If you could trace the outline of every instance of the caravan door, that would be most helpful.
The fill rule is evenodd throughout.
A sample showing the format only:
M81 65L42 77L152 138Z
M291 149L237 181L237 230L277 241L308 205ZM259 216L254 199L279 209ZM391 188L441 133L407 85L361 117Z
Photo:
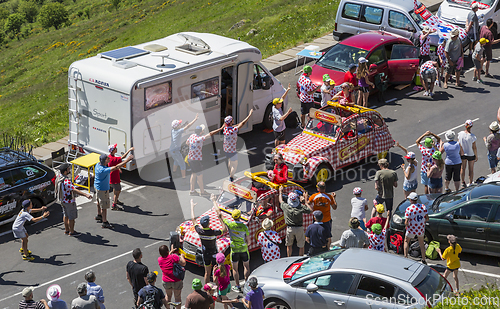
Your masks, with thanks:
M250 110L253 106L253 70L254 64L250 61L239 64L237 68L237 81L236 104L237 108L233 112L233 116L236 120L235 123L239 123L248 116ZM239 131L239 133L243 133L248 132L252 130L252 120L250 119Z

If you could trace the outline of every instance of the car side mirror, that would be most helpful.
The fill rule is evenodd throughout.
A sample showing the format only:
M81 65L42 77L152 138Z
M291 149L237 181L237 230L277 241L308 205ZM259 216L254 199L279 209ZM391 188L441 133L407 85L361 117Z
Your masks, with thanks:
M309 293L314 293L320 288L315 284L313 283L309 283L306 288L308 294Z
M450 213L446 215L445 218L446 219L451 223L455 222L454 221L453 215L454 214Z

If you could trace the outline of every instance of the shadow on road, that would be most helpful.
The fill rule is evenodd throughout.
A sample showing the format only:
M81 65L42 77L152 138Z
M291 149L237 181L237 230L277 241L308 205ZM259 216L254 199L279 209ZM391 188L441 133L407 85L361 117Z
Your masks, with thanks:
M139 215L149 216L160 217L162 216L166 216L170 215L168 213L162 214L153 214L153 212L141 209L139 205L133 206L131 206L123 205L124 211L128 213L131 213Z
M32 256L36 258L30 263L41 264L48 264L56 266L62 266L76 264L72 262L70 263L64 263L66 262L56 260L57 257L60 256L69 256L72 254L56 254L51 256L47 258L44 258L33 254L34 255Z
M110 247L117 247L117 245L111 244L109 244L109 240L103 238L103 236L99 235L93 235L87 232L88 233L83 233L79 236L76 238L80 241L85 243L98 245Z
M113 227L112 231L113 231L131 236L138 238L141 238L154 240L158 240L160 241L165 239L150 237L149 234L143 233L137 229L130 227L126 224L120 224L112 223Z
M4 275L12 273L23 273L26 271L18 270L12 270L14 271L9 271L1 273L0 274L0 286L18 286L25 287L30 286L32 285L20 284L16 282L18 281L8 280L4 280L3 277Z

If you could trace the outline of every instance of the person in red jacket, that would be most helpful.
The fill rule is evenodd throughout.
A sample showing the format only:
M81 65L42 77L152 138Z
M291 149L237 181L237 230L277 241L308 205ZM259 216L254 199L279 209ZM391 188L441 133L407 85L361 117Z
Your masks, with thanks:
M268 176L270 180L274 183L279 184L283 184L287 182L288 168L283 159L282 155L277 153L274 157L275 166L273 170L274 171L268 171Z

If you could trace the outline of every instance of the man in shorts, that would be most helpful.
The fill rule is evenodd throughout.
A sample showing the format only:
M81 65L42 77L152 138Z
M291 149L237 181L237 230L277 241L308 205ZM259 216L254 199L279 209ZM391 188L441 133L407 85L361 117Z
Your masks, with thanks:
M273 123L273 128L275 140L275 147L281 144L285 144L285 134L286 126L284 120L289 116L292 111L291 106L285 114L283 114L283 102L287 94L290 89L290 83L287 89L281 98L277 98L273 99L272 115Z
M223 133L224 137L223 144L223 148L226 155L228 162L229 176L231 183L234 179L234 175L236 171L238 162L238 156L236 147L237 143L237 135L240 128L249 120L253 113L253 109L251 109L247 117L241 122L236 125L233 125L233 117L229 116L225 117L224 122L224 126Z
M286 228L285 244L287 248L287 256L292 257L292 247L295 239L297 242L297 246L299 249L299 256L304 256L305 234L303 224L303 214L309 214L313 210L302 203L308 200L308 195L306 191L299 199L297 192L290 192L288 195L288 199L286 203L283 200L283 186L279 186L279 204L283 212L285 220Z
M337 208L336 198L336 193L326 193L326 183L322 181L317 183L317 188L318 192L309 197L308 201L306 202L308 207L313 211L319 210L324 214L321 221L324 225L325 229L331 234L332 222L331 209L336 210ZM330 245L328 242L328 249Z
M405 226L406 230L404 248L404 255L406 259L408 256L408 252L410 240L417 236L421 252L422 259L422 263L426 264L425 257L426 257L425 252L426 251L424 242L425 228L425 224L429 219L428 212L425 205L417 203L418 199L418 195L414 191L407 196L411 204L405 211Z
M227 226L231 242L231 259L233 270L233 275L235 282L235 286L231 289L236 292L241 292L241 289L239 279L239 262L242 261L244 268L244 277L246 281L250 274L248 243L250 243L250 239L248 227L241 220L241 212L238 208L232 211L232 217L234 221L231 221L227 219L223 219L223 223Z
M216 241L218 236L222 235L226 230L226 226L223 222L223 219L214 194L212 194L211 199L214 205L214 209L217 213L219 222L223 226L222 230L218 229L210 229L210 219L208 215L199 218L200 224L198 224L195 218L194 212L194 208L197 204L191 198L191 220L194 226L195 230L198 234L200 238L202 246L204 266L205 268L205 275L204 273L205 284L210 283L210 276L212 272L212 267L217 265L215 256L218 252Z
M439 136L429 131L427 131L417 139L416 142L422 155L421 170L421 182L424 186L424 193L429 195L429 180L427 176L428 167L427 166L428 162L432 164L432 155L437 149L437 145L439 145L441 140ZM421 145L421 141L425 136L424 145ZM432 137L436 138L436 142L434 141Z
M392 211L393 205L394 189L399 184L397 183L398 179L396 172L393 170L389 169L389 162L385 159L380 159L378 163L380 170L376 172L374 180L375 180L375 188L378 193L374 201L373 200L374 206L385 203L385 207L387 211L387 218L390 218ZM374 218L376 209L374 207L371 214Z
M466 32L470 41L470 43L469 50L471 55L472 55L474 48L474 47L479 40L479 22L477 14L477 12L479 9L479 5L477 2L473 2L471 6L471 12L470 10L466 19Z
M117 170L126 164L133 159L133 155L131 155L126 159L122 162L112 167L108 167L109 158L106 154L102 154L99 159L99 163L96 164L95 169L95 175L94 186L97 192L97 210L98 214L95 218L98 223L102 221L102 228L113 228L111 224L107 221L107 211L110 207L109 191L110 187L110 176L111 172Z
M464 59L463 51L461 42L459 38L459 31L457 27L450 32L450 39L446 41L445 49L445 53L447 60L447 62L445 66L446 74L443 87L446 89L448 88L448 80L451 74L455 73L456 81L456 87L460 86L460 69L458 69L457 64L459 58Z
M304 128L306 124L305 120L305 116L309 114L310 108L314 107L314 99L313 95L322 85L316 85L311 81L310 76L312 72L312 68L307 65L303 67L303 72L304 72L301 76L298 81L299 91L299 97L301 104L301 124Z
M122 188L120 183L121 181L120 176L121 170L119 169L114 171L110 175L110 186L113 191L113 202L111 210L118 210L123 211L123 207L117 205L123 205L123 203L118 199ZM125 152L122 156L116 156L117 150L117 144L113 144L108 146L109 156L109 160L108 167L113 167L120 163L128 156L130 152L134 150L133 146Z
M474 181L474 164L478 159L476 142L477 138L471 131L473 124L472 120L467 120L465 123L465 130L458 133L458 141L460 145L463 152L461 156L462 161L461 172L461 176L462 186L465 187L466 186L465 177L466 179L465 173L468 166L469 171L468 175L469 177L469 181L468 185L471 185Z
M56 196L59 198L63 212L63 219L65 230L64 234L71 236L77 236L82 235L74 230L75 220L78 216L76 201L74 194L82 195L90 199L93 197L89 194L81 191L77 189L72 183L70 177L68 177L71 171L71 164L67 163L63 163L58 167L60 174L56 183L58 186L56 189Z

